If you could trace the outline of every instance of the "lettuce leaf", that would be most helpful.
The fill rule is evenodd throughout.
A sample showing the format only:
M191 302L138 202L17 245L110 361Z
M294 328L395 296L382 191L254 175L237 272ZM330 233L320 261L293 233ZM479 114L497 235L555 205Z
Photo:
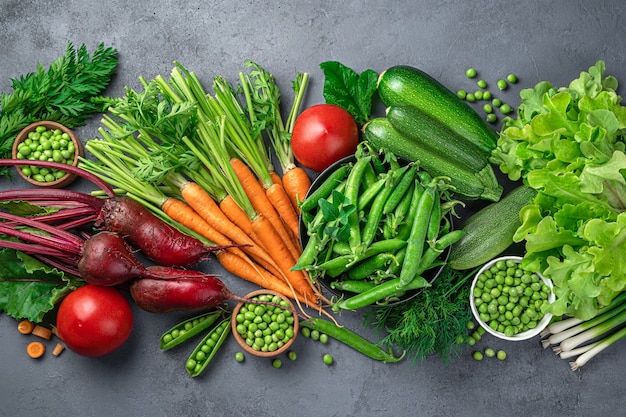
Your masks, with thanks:
M626 289L626 156L626 110L616 92L618 82L613 76L605 76L604 61L599 61L565 87L555 88L548 82L544 81L520 93L521 103L517 110L517 118L505 118L496 149L491 154L491 162L498 165L501 171L515 181L521 179L538 192L535 199L520 212L522 222L513 239L517 242L525 241L526 251L523 262L526 267L541 272L553 281L557 300L546 309L556 315L566 314L585 319L592 317L617 294Z
M48 266L32 257L13 249L3 248L0 252L0 311L17 319L26 319L36 322L41 322L46 313L52 310L55 306L66 294L84 284L83 280L66 274Z

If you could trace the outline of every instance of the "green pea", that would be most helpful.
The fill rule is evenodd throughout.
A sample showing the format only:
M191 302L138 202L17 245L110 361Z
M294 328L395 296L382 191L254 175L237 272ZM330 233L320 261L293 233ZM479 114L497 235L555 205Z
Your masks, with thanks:
M486 100L490 100L492 98L492 94L489 90L483 92L483 99Z
M467 94L467 92L465 90L461 89L457 91L457 95L460 99L464 100L466 98Z
M279 359L277 358L272 361L272 366L277 369L281 368L282 366L282 361Z
M505 90L508 86L507 81L503 79L501 79L497 81L497 85L500 90Z
M483 92L480 90L478 90L474 92L474 96L476 100L482 100L483 98Z
M485 80L481 79L482 80L478 80L477 83L478 87L482 88L484 88L482 89L487 88L487 82Z
M516 83L518 80L517 76L514 74L512 73L507 76L507 80L511 83Z
M493 109L492 105L488 104L486 104L483 106L483 110L487 113L492 113L493 111Z
M238 362L243 362L245 360L245 356L243 352L239 351L235 353L235 360Z
M498 108L502 105L502 101L500 99L496 98L495 97L492 101L492 105L496 108Z
M332 355L328 354L324 354L323 358L323 362L327 365L332 365L334 361Z
M476 100L476 98L474 94L472 93L468 93L465 99L469 102L475 102Z
M502 114L507 114L511 113L512 109L509 104L504 103L506 104L502 104L499 109Z
M295 351L289 351L287 355L288 359L292 360L290 361L295 361L297 359L297 355Z
M483 354L479 351L474 351L472 355L475 360L480 361L483 359Z
M496 351L492 348L488 347L484 349L484 355L487 357L491 357L489 358L496 356Z
M324 344L328 343L329 338L327 334L321 333L319 339L320 342Z
M497 116L493 113L491 113L486 116L486 118L487 122L491 123L495 123L497 120Z
M507 355L505 351L501 350L498 350L496 355L498 360L505 360Z
M473 78L477 76L477 70L474 68L471 67L466 70L465 75L469 78Z

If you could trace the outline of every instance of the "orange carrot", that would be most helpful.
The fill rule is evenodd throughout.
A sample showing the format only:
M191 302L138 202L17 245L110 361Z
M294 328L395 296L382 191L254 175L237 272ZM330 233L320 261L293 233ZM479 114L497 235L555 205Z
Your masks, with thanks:
M302 303L309 304L310 300L305 299L302 295L298 293L292 288L281 278L277 277L258 265L254 269L253 265L247 262L238 256L226 251L218 251L217 257L221 265L228 271L242 278L263 288L276 291L291 298L295 298Z
M26 349L27 353L30 357L35 359L41 357L45 352L45 346L42 342L36 341L35 341L28 344Z
M31 321L27 320L23 320L18 323L18 331L22 334L31 334L36 324Z
M210 225L216 230L237 244L249 244L241 249L258 261L262 259L271 264L275 263L266 251L238 226L221 210L219 206L204 189L194 182L187 182L180 190L185 201L205 222ZM235 216L239 213L231 213L231 216ZM241 215L247 217L242 210Z
M52 331L49 329L40 325L35 325L31 333L32 334L41 338L48 340L50 339L52 335Z
M235 243L214 228L209 224L197 213L193 209L183 202L175 198L170 197L165 200L161 207L168 216L182 225L192 230L217 245L224 246L232 245ZM245 256L242 251L246 247L230 247L227 250L240 256Z
M275 232L286 244L293 259L297 259L301 252L298 248L293 238L283 224L281 218L272 204L269 200L263 188L254 175L248 166L239 159L231 157L230 162L233 169L252 205L257 212L265 217L274 226ZM265 247L268 252L273 249ZM262 239L264 237L258 236ZM275 258L273 259L278 262Z
M293 205L298 215L300 214L300 210L299 205L304 199L312 183L306 171L300 167L296 167L284 172L282 179L283 186Z
M316 304L320 301L316 290L304 271L294 271L291 269L294 265L295 261L288 249L285 241L276 232L271 222L260 213L253 221L253 227L257 234L263 241L269 252L279 265L280 269L285 275L295 290L304 296L309 303Z
M282 184L282 180L279 174L278 174L274 171L272 171L269 173L273 183L276 184Z
M59 343L57 343L54 348L52 353L53 353L54 356L58 356L64 351L65 347L63 344Z
M298 216L291 202L282 185L274 183L273 185L266 189L266 195L279 214L284 223L292 234L295 239L299 234L298 230L299 224Z

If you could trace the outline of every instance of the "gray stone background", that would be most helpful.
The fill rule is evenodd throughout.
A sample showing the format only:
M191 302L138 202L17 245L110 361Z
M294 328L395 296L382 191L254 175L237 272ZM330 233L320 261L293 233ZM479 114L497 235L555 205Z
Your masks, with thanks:
M255 60L275 75L288 101L291 97L290 82L298 71L309 71L311 79L305 106L323 101L321 62L335 59L358 71L370 68L378 72L394 64L409 64L425 70L452 89L475 87L463 74L469 65L478 68L483 78L493 83L510 72L517 73L521 83L502 95L512 106L519 103L518 89L546 79L558 87L567 84L599 59L605 60L608 73L626 81L624 2L620 0L592 2L578 1L407 1L236 1L0 0L0 91L10 91L10 79L35 70L37 61L46 66L63 52L68 41L93 49L100 41L119 50L119 71L106 94L121 95L125 86L139 87L138 76L169 75L175 59L207 81L217 73L233 78L247 59ZM242 364L233 360L238 347L233 339L226 343L204 376L193 380L184 372L184 362L193 345L162 353L158 347L158 336L185 315L156 315L136 310L134 334L122 349L104 358L88 359L66 351L58 359L49 355L35 362L24 353L27 340L15 331L15 319L0 315L0 416L325 416L586 416L624 415L626 390L622 375L626 366L625 341L609 349L577 372L571 372L567 362L542 349L537 339L515 343L486 338L480 343L508 351L507 361L473 361L469 347L446 366L435 356L419 364L384 365L367 359L336 342L326 346L299 338L294 346L299 356L296 362L285 361L281 369L273 369L270 361L250 357ZM344 312L341 322L365 335L372 336L362 325L362 314ZM94 138L99 124L98 117L76 132L84 139ZM223 277L233 291L243 294L254 288L233 277ZM329 351L335 358L335 365L327 367L320 358ZM19 188L25 184L3 180L0 188ZM223 273L218 265L210 264L206 269Z

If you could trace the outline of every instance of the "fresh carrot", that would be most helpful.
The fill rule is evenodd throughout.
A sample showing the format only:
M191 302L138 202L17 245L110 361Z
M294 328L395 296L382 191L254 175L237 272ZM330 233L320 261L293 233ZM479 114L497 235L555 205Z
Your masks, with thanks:
M300 205L304 199L312 183L306 171L300 167L295 167L283 173L282 181L285 191L291 200L292 204L298 215L300 214Z
M281 218L295 239L300 233L298 233L299 223L298 216L282 184L275 183L266 190L266 195L278 213L280 213Z
M282 184L282 179L279 174L274 171L270 171L269 174L274 184Z
M189 182L180 189L184 200L205 222L210 225L216 230L236 243L241 244L250 245L241 248L254 259L258 261L262 260L271 264L275 263L271 256L237 225L221 210L219 205L197 184L193 182ZM247 218L242 210L237 212L230 212L231 216L235 218L239 217L243 214ZM240 224L246 222L246 219L241 219L235 223Z
M263 188L258 182L249 167L237 158L231 158L230 163L233 169L252 205L258 213L266 218L275 229L275 233L282 239L289 250L292 259L298 259L300 251L297 247L295 241L283 224L279 214L268 198ZM271 251L273 248L266 247L266 250ZM259 236L262 240L264 236Z
M295 261L290 252L285 241L281 237L275 230L271 222L260 213L253 221L253 226L257 234L264 242L270 253L295 290L304 296L311 303L316 305L319 301L319 297L317 291L304 271L295 271L291 269L294 265Z
M35 325L32 321L28 320L23 320L18 323L18 331L22 334L31 334L35 326Z
M41 342L37 341L33 341L27 345L26 351L29 356L34 359L39 358L45 353L45 345Z
M261 267L257 265L256 269L248 262L238 256L222 250L217 256L220 263L226 270L250 282L260 286L266 289L271 289L291 298L295 298L302 303L308 304L312 301L309 299L305 299L302 295L298 293L284 280L278 277Z

